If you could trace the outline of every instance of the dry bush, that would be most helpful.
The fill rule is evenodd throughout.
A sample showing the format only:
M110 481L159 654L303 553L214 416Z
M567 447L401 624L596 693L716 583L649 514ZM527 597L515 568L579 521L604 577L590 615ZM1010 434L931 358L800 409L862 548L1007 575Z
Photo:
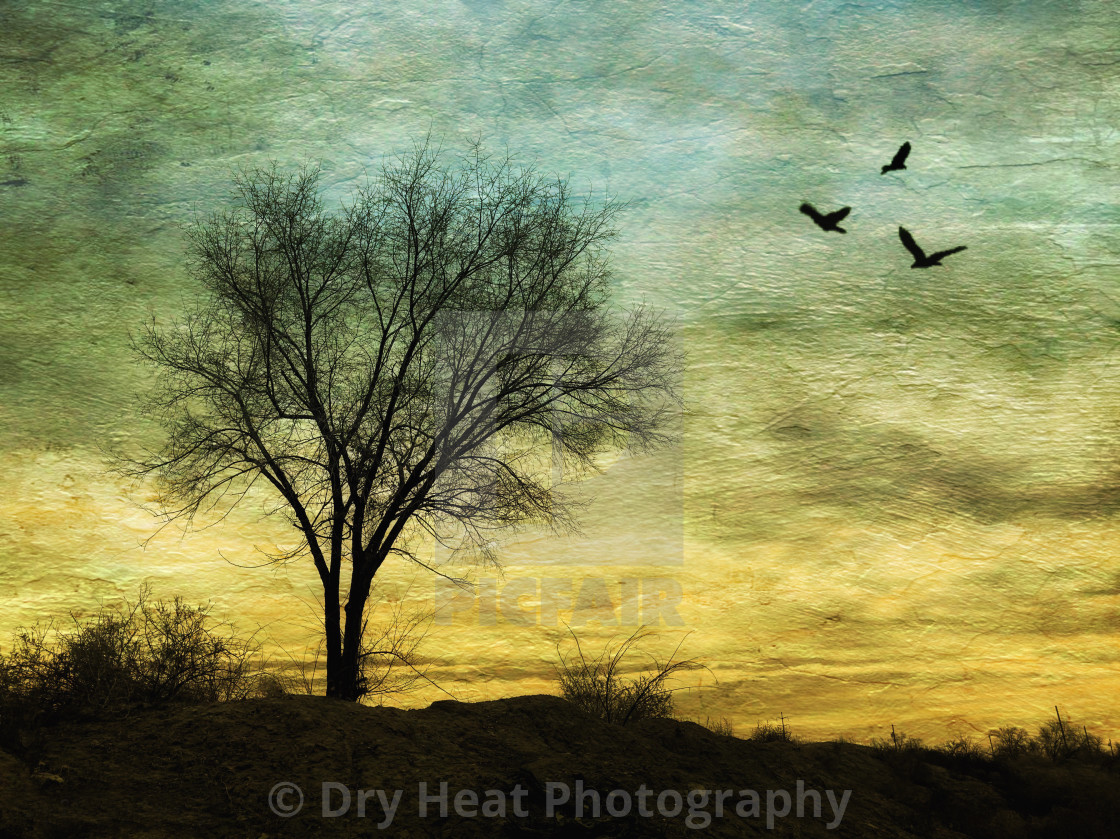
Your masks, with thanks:
M211 619L209 606L188 606L179 596L171 601L151 601L150 588L144 586L137 600L118 607L102 606L94 617L83 621L72 615L73 628L53 633L52 624L17 630L10 651L0 658L0 726L9 736L15 728L62 717L96 715L139 704L228 701L258 695L258 674L251 662L259 647L252 640L235 637L230 626Z
M667 684L684 671L704 668L695 659L675 660L681 644L663 661L647 653L650 662L636 678L624 678L622 674L623 659L632 651L636 652L636 645L657 634L639 629L618 645L609 644L599 656L589 659L584 653L578 637L573 632L578 658L567 659L557 645L560 663L556 668L562 696L585 711L607 721L623 725L643 719L673 717L673 689Z
M254 698L272 699L290 696L299 692L293 679L286 674L275 672L261 673L257 678L254 693Z
M872 738L870 745L878 751L891 753L916 752L926 748L920 738L911 737L901 732L897 732L892 724L890 738Z
M1037 750L1054 762L1059 762L1073 758L1090 759L1108 756L1102 738L1087 731L1085 727L1076 725L1057 716L1055 720L1050 721L1041 726L1034 742Z
M734 737L734 726L730 719L723 717L716 719L706 717L704 721L698 723L717 735L728 737Z
M1083 726L1079 726L1061 718L1055 708L1056 718L1040 726L1038 734L1032 737L1026 729L1013 726L1002 727L989 733L992 757L1012 760L1033 755L1056 763L1071 759L1091 760L1106 759L1111 756L1111 749L1105 746L1103 738L1090 732Z
M943 744L939 750L952 757L970 759L985 759L989 757L988 750L980 743L967 736L959 736Z
M1014 759L1037 751L1037 746L1026 729L1015 726L1005 726L989 733L991 754L995 757L1009 758Z
M797 742L786 723L786 719L782 715L778 724L771 721L757 723L754 731L747 739L754 742Z

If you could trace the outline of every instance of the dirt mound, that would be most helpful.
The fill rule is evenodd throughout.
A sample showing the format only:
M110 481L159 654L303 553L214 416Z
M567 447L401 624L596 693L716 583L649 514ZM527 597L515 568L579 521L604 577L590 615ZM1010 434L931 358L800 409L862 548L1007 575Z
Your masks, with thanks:
M555 696L527 696L482 703L437 702L425 709L405 711L307 696L139 711L112 721L69 723L47 729L19 758L0 752L0 837L240 838L384 835L398 837L625 837L729 836L959 837L1108 836L1120 813L1120 779L1115 772L1081 767L1038 767L1035 776L1000 773L994 765L942 766L914 755L889 756L855 744L754 743L715 734L693 723L656 719L621 729L592 718Z

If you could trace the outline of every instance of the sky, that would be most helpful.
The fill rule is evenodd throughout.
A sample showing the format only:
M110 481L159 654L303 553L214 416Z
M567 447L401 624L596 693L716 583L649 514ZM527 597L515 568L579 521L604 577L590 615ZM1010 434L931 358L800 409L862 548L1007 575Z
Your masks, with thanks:
M1044 721L1053 709L1111 738L1120 734L1120 469L1120 282L1116 278L1120 41L1109 2L827 2L509 2L413 3L131 1L79 4L9 0L0 11L0 402L0 651L16 626L87 613L151 583L155 594L213 602L215 614L299 657L316 646L315 576L309 567L266 567L261 552L291 537L250 508L220 526L186 534L166 528L143 506L152 495L107 473L100 448L158 443L160 431L136 411L151 380L127 342L150 317L171 323L200 292L183 265L183 224L227 204L236 166L321 164L327 201L335 201L430 130L452 156L474 138L585 191L629 201L612 252L616 304L654 306L673 319L686 354L681 445L647 459L618 456L583 490L596 498L581 537L519 536L504 546L504 576L475 568L476 597L447 604L433 578L403 565L384 569L383 604L445 605L424 646L440 687L466 700L556 690L552 667L568 621L594 649L635 629L639 603L663 625L647 649L663 656L675 647L708 665L680 684L679 705L690 715L730 718L741 733L782 713L802 736L871 738L898 729L933 741ZM968 245L937 268L914 270L897 234L901 224L929 251ZM804 200L825 211L851 205L844 235L823 232L797 210ZM879 174L904 139L914 146L905 171Z

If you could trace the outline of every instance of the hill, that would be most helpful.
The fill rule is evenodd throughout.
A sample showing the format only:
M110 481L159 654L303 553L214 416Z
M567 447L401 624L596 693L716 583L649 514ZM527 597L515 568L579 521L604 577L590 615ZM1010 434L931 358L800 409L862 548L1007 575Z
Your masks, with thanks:
M0 839L143 837L147 839L278 839L282 837L662 837L709 836L976 837L1115 837L1120 823L1120 773L1103 767L966 760L926 751L892 753L849 743L754 742L718 735L694 723L660 719L621 728L590 717L558 697L539 695L476 703L438 702L421 711L374 707L308 696L138 710L117 719L57 724L24 743L19 756L0 751ZM585 795L582 817L573 808L581 784ZM447 816L440 816L441 784L446 784ZM427 814L421 817L421 783L426 784ZM296 815L280 816L300 802Z

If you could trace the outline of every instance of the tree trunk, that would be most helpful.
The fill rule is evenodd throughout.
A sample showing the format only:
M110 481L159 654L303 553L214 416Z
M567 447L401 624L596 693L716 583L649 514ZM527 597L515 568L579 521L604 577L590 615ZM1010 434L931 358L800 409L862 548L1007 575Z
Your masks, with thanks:
M343 632L339 634L339 609L335 598L333 629L337 653L332 670L331 648L328 649L328 696L354 701L358 701L365 693L365 685L361 670L361 658L364 624L364 614L373 577L381 565L387 552L383 552L371 562L368 569L363 572L356 561L351 579L349 596L344 609L346 618ZM331 631L330 616L328 615L327 633L329 646L331 642Z
M327 684L326 693L327 697L345 698L343 674L343 654L342 636L340 626L340 611L338 603L337 593L327 590L325 594L324 621L327 652L327 663L326 672Z
M367 596L359 596L350 598L345 608L346 617L344 631L340 633L339 609L328 610L326 615L328 652L327 669L327 696L356 702L365 694L360 663L363 616Z
M360 664L363 616L366 598L352 591L345 608L346 616L342 650L341 673L343 688L341 698L357 702L365 693Z

